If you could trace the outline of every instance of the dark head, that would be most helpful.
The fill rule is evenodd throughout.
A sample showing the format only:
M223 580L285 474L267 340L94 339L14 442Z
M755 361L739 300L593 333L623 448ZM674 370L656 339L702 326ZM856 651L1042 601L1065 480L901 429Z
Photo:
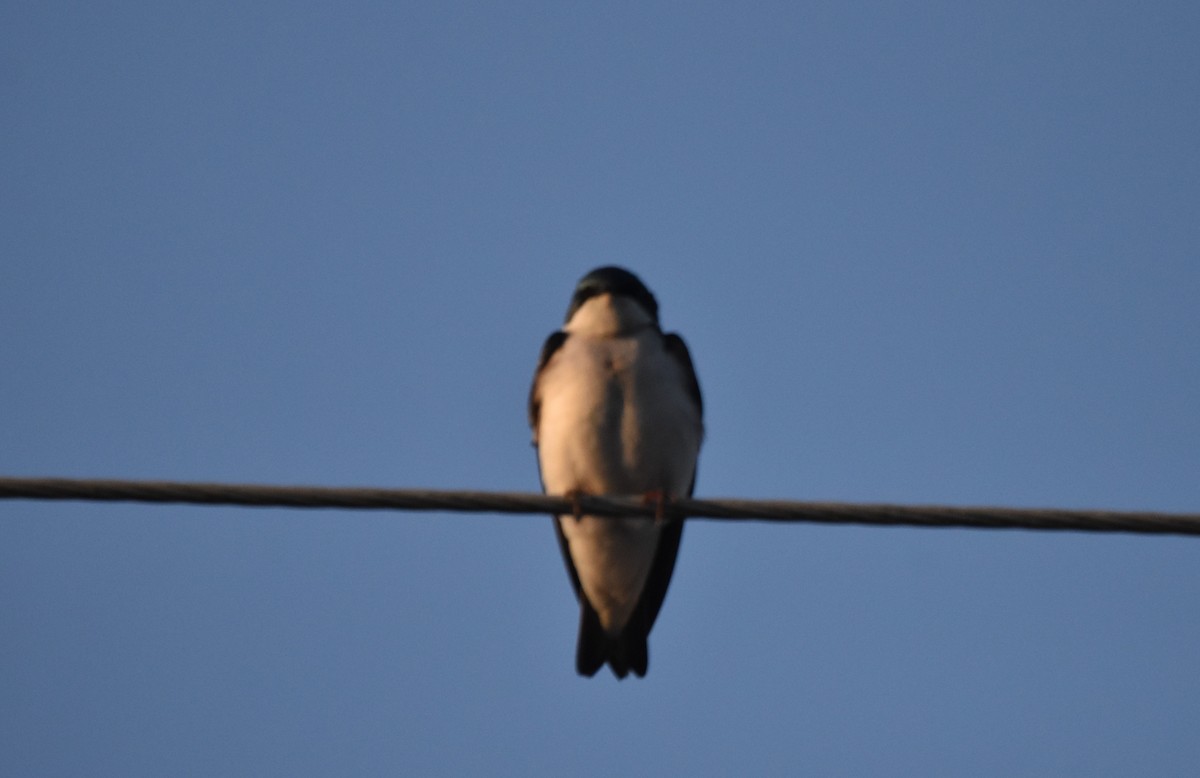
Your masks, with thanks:
M657 325L658 321L658 306L655 297L636 275L623 268L615 266L605 266L590 271L577 284L565 319L568 323L579 308L589 299L606 293L616 297L626 297L636 302Z

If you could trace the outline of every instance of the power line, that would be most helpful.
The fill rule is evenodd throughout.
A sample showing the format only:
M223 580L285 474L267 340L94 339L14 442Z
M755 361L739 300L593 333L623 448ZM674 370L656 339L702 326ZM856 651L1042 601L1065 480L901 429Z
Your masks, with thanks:
M658 510L641 498L581 496L576 500L537 494L446 490L307 487L184 482L0 477L0 499L74 500L85 501L213 504L264 507L322 508L470 512L568 514L576 510L590 515L645 516ZM1013 508L927 506L725 499L676 499L663 506L662 515L673 518L711 519L889 526L944 527L1200 535L1200 514Z

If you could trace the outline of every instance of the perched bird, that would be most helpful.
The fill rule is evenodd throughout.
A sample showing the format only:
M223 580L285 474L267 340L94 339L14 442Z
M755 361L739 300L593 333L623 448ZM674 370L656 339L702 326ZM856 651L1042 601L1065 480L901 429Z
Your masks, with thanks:
M703 431L701 393L687 347L677 334L661 332L656 298L632 272L611 265L590 271L576 285L562 329L549 336L542 349L529 398L529 417L544 491L552 495L643 495L648 503L647 517L627 518L563 515L554 518L558 541L582 611L575 664L579 675L593 676L606 662L617 677L644 676L648 663L647 639L666 594L680 544L683 521L661 519L663 501L692 494Z

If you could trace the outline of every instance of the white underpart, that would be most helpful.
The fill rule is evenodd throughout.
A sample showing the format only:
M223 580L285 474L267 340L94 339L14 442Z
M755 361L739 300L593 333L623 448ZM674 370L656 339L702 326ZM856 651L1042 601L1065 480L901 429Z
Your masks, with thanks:
M685 496L694 475L703 429L699 411L689 397L685 372L662 346L662 337L645 312L630 299L605 294L589 299L564 327L570 335L544 370L539 382L540 414L536 432L541 473L547 493L560 495L576 491L590 494L641 495L658 489L670 496ZM559 518L581 586L607 632L616 635L625 627L646 582L662 529L651 519L620 519L564 516Z

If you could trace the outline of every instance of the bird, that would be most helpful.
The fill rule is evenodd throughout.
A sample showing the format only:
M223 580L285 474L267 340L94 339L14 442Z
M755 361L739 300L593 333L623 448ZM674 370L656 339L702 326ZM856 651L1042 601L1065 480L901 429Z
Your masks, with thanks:
M641 495L647 503L647 517L620 518L569 514L553 517L558 542L581 611L575 668L580 676L592 677L606 662L617 679L647 674L648 637L665 598L678 553L684 524L682 518L664 518L664 506L670 499L692 496L704 430L702 395L689 350L679 334L662 332L656 298L635 274L618 266L603 266L584 274L574 289L562 328L548 336L541 350L529 396L528 415L544 493L575 499L582 495Z

